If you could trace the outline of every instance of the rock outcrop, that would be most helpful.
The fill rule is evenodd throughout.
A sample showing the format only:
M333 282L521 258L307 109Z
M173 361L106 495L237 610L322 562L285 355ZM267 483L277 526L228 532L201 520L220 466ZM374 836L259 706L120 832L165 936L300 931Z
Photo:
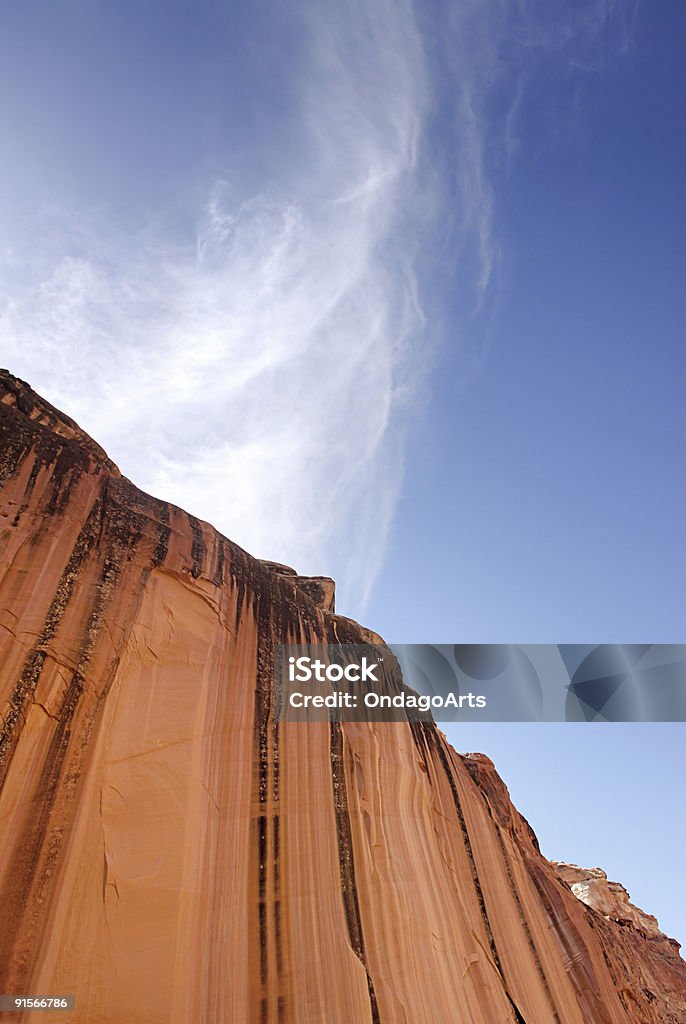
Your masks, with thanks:
M628 891L619 883L608 880L606 872L599 868L584 868L563 862L552 862L557 873L570 887L575 896L585 904L605 917L621 925L629 925L646 936L664 938L659 929L657 919L630 903Z
M588 919L598 934L605 956L617 964L625 1001L635 1008L635 1019L642 1021L658 1020L676 1024L686 1021L685 971L686 965L679 954L680 944L660 931L656 918L630 903L628 891L619 883L608 881L606 873L600 868L587 869L562 862L552 862L553 868L578 899L589 908Z
M280 724L273 717L272 658L277 641L381 642L373 633L333 612L333 584L327 579L303 579L287 567L257 560L195 517L139 491L79 427L5 372L0 376L0 710L0 993L76 995L76 1011L13 1014L6 1019L77 1024L453 1024L675 1024L686 1021L686 966L665 937L578 899L570 887L582 881L546 860L487 757L456 754L433 724Z

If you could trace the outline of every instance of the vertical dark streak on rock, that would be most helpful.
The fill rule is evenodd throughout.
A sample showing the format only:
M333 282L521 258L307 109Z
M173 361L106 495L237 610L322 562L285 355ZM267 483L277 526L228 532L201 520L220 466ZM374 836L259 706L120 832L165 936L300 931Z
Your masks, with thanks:
M39 823L29 822L15 844L18 855L12 859L18 867L13 884L14 904L13 929L5 931L2 938L6 951L14 954L13 970L15 987L29 977L33 959L25 950L33 948L32 938L48 911L54 892L54 882L68 822L66 807L75 797L93 726L116 673L120 655L116 650L107 667L93 707L82 715L78 734L74 734L77 707L82 703L87 670L100 634L101 625L110 596L117 587L125 561L124 555L140 541L146 520L144 516L132 513L122 504L108 503L108 486L94 505L84 527L90 522L89 541L76 563L68 563L75 578L95 540L99 549L105 551L90 610L81 632L79 660L57 716L57 725L39 776L38 790L32 802L41 808ZM61 582L67 577L70 585L68 597L52 615L55 598L46 619L47 633L54 634L67 606L75 581L64 571ZM149 573L146 569L134 591L133 600L137 604ZM52 822L58 789L62 806L59 820ZM20 935L24 949L14 949ZM28 915L29 902L33 906L32 917ZM71 746L70 763L65 763Z
M266 986L267 978L267 947L266 924L266 905L264 900L259 900L258 905L260 944L260 978L262 986Z
M35 455L24 494L24 499L27 503L31 496L41 467L41 462Z
M22 503L18 508L13 520L13 526L17 526L20 520L21 513L27 509L37 480L41 469L47 464L44 459L39 458L38 452L33 451L33 461L27 482L24 490ZM56 467L54 468L51 483L53 491L56 485L55 478ZM22 462L17 462L14 469L15 474ZM5 482L2 479L0 486Z
M65 444L59 448L51 474L50 484L51 488L46 510L50 515L59 515L64 509L72 493L74 485L81 475L85 468L76 456L72 446Z
M410 720L408 723L412 737L418 752L424 770L428 773L428 749L425 738L423 724L419 722Z
M254 611L257 627L256 673L254 721L254 753L256 790L253 800L259 812L257 820L258 933L263 1020L270 1018L270 1004L266 988L269 978L269 964L270 936L273 942L278 975L282 959L280 907L277 903L276 886L279 836L275 824L278 808L278 734L276 725L273 721L273 633L279 629L279 614L282 610L278 600L278 593L272 593L272 576L262 567L252 567L243 552L235 551L232 563L232 574L237 583L239 603L243 604L246 592L254 595Z
M272 823L272 840L273 844L272 853L274 903L273 910L277 975L280 979L283 971L283 955L281 921L280 861L280 822L278 804L276 804Z
M192 567L191 572L194 579L196 579L201 575L205 556L205 545L202 528L197 518L189 514L187 516L192 534L192 540L191 553Z
M244 562L240 557L238 553L234 551L232 560L231 571L231 575L235 585L236 593L236 606L234 622L234 629L237 634L240 624L245 601L246 587L246 572Z
M537 892L540 900L545 910L551 925L554 927L566 956L574 963L575 951L564 932L556 927L559 916L550 898L545 886L541 881L538 874L538 868L531 863L527 857L526 861L530 877Z
M280 787L279 741L279 725L277 721L272 720L270 724L272 764L272 799L278 807ZM278 832L275 841L278 847ZM272 668L272 680L274 670Z
M253 954L260 963L261 998L265 996L264 983L271 985L270 998L265 1005L265 1021L277 1013L277 1020L286 1020L286 999L280 988L284 970L284 915L287 907L281 890L283 871L281 862L280 791L280 723L275 719L276 709L274 697L275 645L321 634L325 631L321 612L292 586L292 582L252 559L241 549L222 538L228 558L222 557L222 575L230 580L236 599L235 627L237 631L243 612L248 608L252 611L257 626L256 679L254 694L252 856L256 865L259 910L257 932L251 941L260 947ZM272 951L275 961L276 987L270 977L269 956Z
M79 571L97 538L102 517L103 504L101 499L96 499L78 536L47 613L39 638L28 653L19 679L10 699L10 706L0 730L0 792L4 785L17 742L20 726L37 684L47 656L46 647L54 637L75 589Z
M276 952L277 974L280 979L281 978L283 966L282 935L281 934L281 902L278 898L274 900L273 907L274 927Z
M554 1019L558 1024L562 1024L559 1012L555 1003L548 979L543 967L542 961L534 940L514 878L511 865L499 824L493 819L494 830L498 843L505 868L509 886L516 904L519 916L535 966L543 987Z
M496 944L485 902L485 899L463 810L452 768L447 756L444 746L433 725L423 725L423 732L428 741L428 745L434 749L438 756L449 784L470 868L470 871L493 961L502 981L504 992L510 1004L518 1024L527 1024L509 990Z
M435 750L441 763L450 788L470 868L470 871L491 953L496 967L502 977L502 967L486 907L483 891L479 877L471 842L453 772L442 743L433 729L425 729L425 735L429 740L429 746Z
M158 533L156 545L153 554L153 566L158 567L162 565L166 559L168 552L171 533L169 522L169 507L163 504L160 509L160 516L163 520L158 527Z
M6 408L0 404L0 487L4 486L7 480L16 475L31 447L31 441L25 432L21 432L14 429L14 424L11 420L7 422L8 418ZM40 467L36 456L34 456L34 464L31 474L35 473L34 481Z
M63 699L59 713L57 726L51 740L41 772L38 786L32 805L39 808L38 817L29 819L16 843L15 847L21 854L13 859L15 869L12 880L11 898L11 910L7 905L2 936L3 955L0 961L0 988L10 990L3 983L12 967L14 987L24 984L31 965L28 952L20 951L12 964L12 955L20 932L27 924L27 908L41 860L41 854L46 851L51 862L56 860L62 840L62 831L58 828L49 826L61 779L71 736L73 717L83 690L83 679L75 673Z
M573 980L579 997L587 1003L587 1007L593 1015L593 1024L610 1024L610 1017L603 1004L601 992L585 942L571 918L567 917L566 922L577 943L576 951L564 929L559 927L560 917L559 909L555 907L546 886L539 866L533 862L520 845L524 861L531 879L549 919L552 930L557 937L569 962L568 973ZM592 1006L588 1005L589 996L592 1001ZM581 961L578 953L582 954Z
M275 814L273 824L273 875L274 889L277 897L280 893L280 874L279 851L279 843L280 821L278 814Z
M598 944L600 949L610 977L615 987L621 996L622 984L614 965L607 953L602 937L598 937ZM586 918L590 928L595 932L596 928L592 913L587 913ZM625 982L629 981L629 975L625 965L620 959L619 963L623 967L623 971Z
M221 535L217 535L216 540L216 551L217 555L216 566L213 578L214 584L218 587L222 587L224 583L225 544L225 540Z
M31 453L33 462L24 492L24 508L28 503L41 470L50 467L49 493L44 511L54 513L62 511L77 479L84 473L93 472L95 468L94 456L99 452L104 458L106 466L119 473L94 442L87 440L92 449L86 446L85 438L81 441L57 433L44 424L31 418L21 407L23 403L19 401L15 407L0 402L0 487L12 477L17 475L26 457ZM0 393L6 385L4 378L0 383Z
M264 902L266 893L267 843L267 838L266 834L267 826L267 821L265 816L261 815L257 820L258 850L258 895L261 906Z
M348 803L343 750L343 732L339 722L330 722L331 767L333 795L337 832L340 880L347 926L351 947L365 969L373 1024L380 1024L380 1019L376 995L366 958L358 896L356 886L352 834Z
M509 856L505 844L500 824L495 818L489 802L484 796L483 802L491 820L494 832L500 851L510 889L518 911L518 915L538 974L542 984L556 1024L562 1024L543 965L530 928L513 874ZM477 786L479 786L473 768L467 760L465 767Z

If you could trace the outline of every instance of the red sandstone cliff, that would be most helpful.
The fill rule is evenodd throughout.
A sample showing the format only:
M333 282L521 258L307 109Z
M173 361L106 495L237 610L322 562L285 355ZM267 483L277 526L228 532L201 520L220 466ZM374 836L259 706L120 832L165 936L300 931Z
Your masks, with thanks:
M487 757L456 754L435 726L279 724L272 717L271 658L279 640L379 641L360 626L333 613L333 585L251 557L206 524L137 490L80 429L8 373L0 374L0 787L0 993L76 994L75 1013L25 1013L21 1019L44 1024L162 1024L273 1024L629 1024L686 1023L686 968L673 942L610 902L577 899L578 869L547 863Z

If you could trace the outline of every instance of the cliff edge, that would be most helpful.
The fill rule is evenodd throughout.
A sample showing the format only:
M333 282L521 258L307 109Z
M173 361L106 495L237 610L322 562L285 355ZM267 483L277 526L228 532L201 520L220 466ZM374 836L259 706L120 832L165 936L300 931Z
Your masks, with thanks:
M686 1019L686 967L675 944L637 918L608 914L606 903L577 899L575 886L591 882L546 860L487 757L457 754L433 724L278 724L271 713L273 644L281 641L382 642L362 626L335 614L332 580L300 577L288 567L255 559L203 522L138 490L73 422L4 370L0 375L0 819L0 993L76 995L70 1024L247 1024L630 1024L682 1024ZM65 1013L25 1011L5 1019L65 1024Z

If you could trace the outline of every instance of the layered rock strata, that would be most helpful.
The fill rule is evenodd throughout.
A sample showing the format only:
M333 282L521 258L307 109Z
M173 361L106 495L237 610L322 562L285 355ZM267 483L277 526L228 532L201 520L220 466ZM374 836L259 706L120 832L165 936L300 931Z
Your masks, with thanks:
M0 376L0 908L0 994L75 994L68 1024L453 1024L675 1024L686 1020L684 964L668 941L577 900L563 871L542 858L530 827L516 811L490 761L482 755L458 756L433 724L279 724L273 716L272 661L277 641L378 643L380 638L333 611L333 583L253 558L204 522L137 489L78 426L5 372ZM38 1024L65 1023L64 1012L39 1011L7 1016Z

